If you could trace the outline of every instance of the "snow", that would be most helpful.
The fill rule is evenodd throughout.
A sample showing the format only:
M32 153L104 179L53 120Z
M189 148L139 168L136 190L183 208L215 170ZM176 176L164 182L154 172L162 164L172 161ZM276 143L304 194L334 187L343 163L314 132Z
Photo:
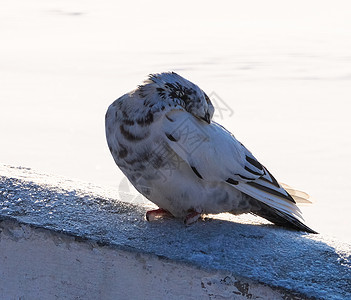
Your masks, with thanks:
M238 217L222 215L217 218L209 218L188 227L178 220L163 220L151 223L145 220L144 215L148 207L122 202L112 196L114 191L106 191L94 185L76 182L59 177L37 173L27 168L16 168L8 166L0 166L0 217L3 221L9 218L24 223L92 240L104 245L112 245L120 249L155 255L179 262L187 263L204 269L229 271L236 276L249 279L275 287L279 287L312 297L334 299L346 299L351 297L351 245L324 235L315 235L287 230L247 216Z

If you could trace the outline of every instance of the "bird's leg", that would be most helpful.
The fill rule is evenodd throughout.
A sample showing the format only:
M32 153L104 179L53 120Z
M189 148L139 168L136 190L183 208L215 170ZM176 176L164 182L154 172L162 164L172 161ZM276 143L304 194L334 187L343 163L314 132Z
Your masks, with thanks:
M173 215L168 211L162 208L158 208L160 209L151 210L146 212L146 217L147 221L152 221L156 220L160 218L167 217L173 217Z
M190 225L194 223L201 217L202 213L201 211L194 210L190 210L188 214L185 218L184 223L186 225Z

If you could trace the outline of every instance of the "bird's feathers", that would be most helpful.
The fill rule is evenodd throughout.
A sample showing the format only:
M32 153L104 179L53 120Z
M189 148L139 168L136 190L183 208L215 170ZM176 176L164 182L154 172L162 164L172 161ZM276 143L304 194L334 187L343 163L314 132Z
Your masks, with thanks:
M211 213L225 212L240 213L250 211L280 225L292 227L310 232L315 232L303 224L301 212L295 202L308 202L308 195L285 185L281 185L265 167L227 130L212 120L214 109L210 99L199 87L175 73L153 74L137 89L121 97L111 104L106 114L106 136L110 150L117 164L136 188L150 200L177 216L182 215L191 209ZM165 175L168 164L175 159L179 162L171 171ZM161 180L160 173L166 179Z
M305 192L298 190L286 184L282 183L279 184L292 196L296 203L301 204L312 204L313 202L313 200L310 195Z

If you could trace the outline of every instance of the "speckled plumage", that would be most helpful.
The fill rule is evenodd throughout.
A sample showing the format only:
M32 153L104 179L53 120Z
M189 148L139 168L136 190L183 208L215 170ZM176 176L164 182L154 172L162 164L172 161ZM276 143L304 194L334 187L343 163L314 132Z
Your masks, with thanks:
M190 212L197 212L201 214L228 212L236 214L251 212L261 216L277 224L311 232L315 232L303 224L301 214L293 198L255 158L230 132L212 120L214 108L208 96L195 84L172 72L150 75L149 79L133 91L124 95L111 104L106 114L106 135L109 148L117 165L141 194L164 210L179 218L186 218Z

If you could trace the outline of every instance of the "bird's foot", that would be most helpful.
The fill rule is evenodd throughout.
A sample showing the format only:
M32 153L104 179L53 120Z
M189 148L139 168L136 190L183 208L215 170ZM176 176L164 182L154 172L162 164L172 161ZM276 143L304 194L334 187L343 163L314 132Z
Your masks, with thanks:
M185 217L184 224L186 225L190 225L194 223L201 217L202 214L203 213L195 210L192 210L188 212L190 213Z
M167 217L169 218L174 216L168 211L164 209L160 208L159 209L151 210L146 212L146 217L147 221L154 221L161 218Z

